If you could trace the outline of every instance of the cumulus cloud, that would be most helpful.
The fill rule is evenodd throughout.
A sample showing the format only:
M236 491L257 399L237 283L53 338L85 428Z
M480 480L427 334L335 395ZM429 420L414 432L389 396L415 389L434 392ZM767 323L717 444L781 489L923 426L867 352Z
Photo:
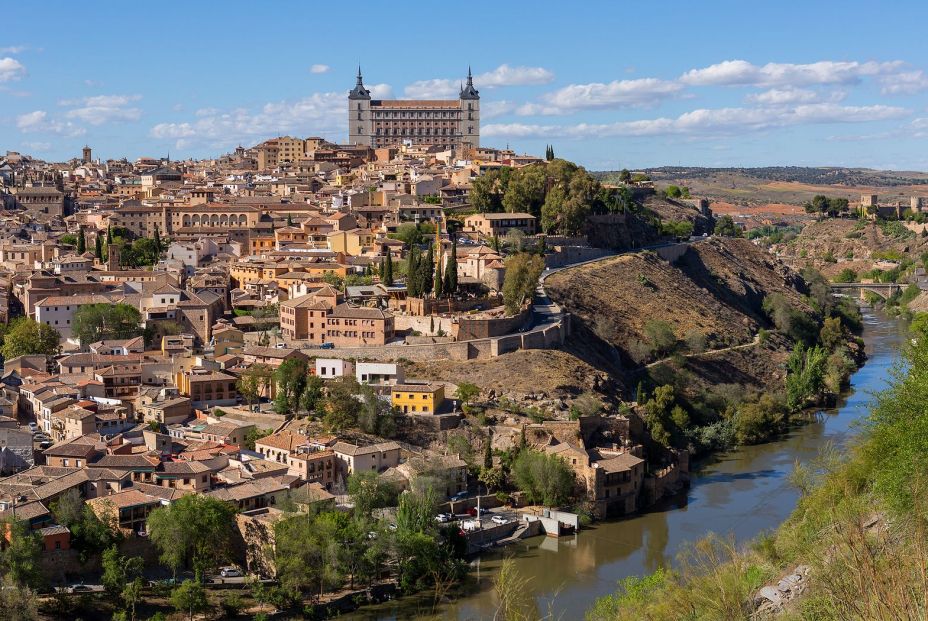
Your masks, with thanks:
M378 84L368 85L367 87L371 94L371 97L375 99L388 99L393 97L393 91L391 85L383 83Z
M314 74L321 74L328 73L331 69L329 65L323 64L313 64L310 68L310 72Z
M859 82L863 77L889 75L898 72L902 65L902 61L877 62L837 61L822 61L806 64L770 63L760 66L741 60L729 60L703 68L690 70L679 77L682 83L694 86L726 86L749 85L767 87L801 86L835 84L851 84Z
M810 124L849 123L876 121L899 118L909 113L902 108L879 105L867 106L841 106L834 103L801 104L791 108L778 107L699 109L684 113L675 118L661 118L620 122L607 124L544 125L515 123L511 124L490 124L482 128L482 135L492 137L535 138L546 137L587 138L615 136L649 136L674 134L693 135L723 135L781 127Z
M554 73L542 67L512 66L503 64L492 70L472 76L477 89L486 88L538 85L550 83L554 78ZM404 92L407 97L414 98L430 99L453 98L459 94L459 90L465 79L465 77L457 79L437 78L413 82L405 87Z
M915 71L901 72L896 74L885 76L880 79L882 86L881 92L886 95L911 95L928 89L928 77L923 70L913 70Z
M514 112L520 107L518 103L510 101L503 100L499 101L487 101L481 102L481 119L487 119L496 118Z
M0 83L18 80L25 76L26 72L25 66L15 59L11 57L0 58Z
M157 139L175 140L179 149L195 145L222 147L252 140L256 141L282 133L336 135L343 135L346 110L345 95L339 92L315 93L314 95L295 101L268 102L256 110L241 108L229 110L201 109L196 117L188 121L160 123L151 128L150 135ZM382 89L389 85L376 85Z
M476 87L496 87L538 85L548 84L554 80L554 74L546 68L521 66L512 67L507 64L503 64L493 70L473 76Z
M529 103L520 107L518 113L522 115L548 115L567 114L586 109L601 109L627 107L651 107L670 97L677 95L684 89L680 83L651 78L629 80L618 80L607 83L576 84L567 86L542 96L542 103Z
M767 105L786 105L818 102L824 100L835 102L843 100L846 96L845 91L833 91L825 93L816 90L787 87L770 89L766 91L747 95L745 99L748 103Z
M461 82L448 79L428 79L414 82L406 86L404 90L406 97L418 99L446 99L458 96Z
M50 118L45 110L37 110L20 115L16 119L16 125L19 130L24 133L51 133L70 137L83 135L87 130L72 123Z
M80 120L91 125L97 126L112 122L125 122L136 121L141 118L141 110L131 104L140 100L141 95L100 95L89 97L59 101L59 105L73 108L65 113L66 118Z

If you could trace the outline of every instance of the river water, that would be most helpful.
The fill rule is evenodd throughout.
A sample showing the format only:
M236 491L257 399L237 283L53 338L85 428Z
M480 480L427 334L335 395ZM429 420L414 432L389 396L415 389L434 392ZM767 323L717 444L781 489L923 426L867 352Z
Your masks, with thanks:
M551 612L556 619L580 619L598 597L614 592L618 581L629 576L649 573L671 563L684 545L713 532L746 541L783 523L795 506L799 495L788 480L795 463L814 459L827 444L840 445L855 432L855 421L866 415L873 393L884 388L888 373L905 338L906 328L901 322L867 310L864 315L864 338L869 359L851 378L851 391L834 409L824 411L817 421L797 428L778 441L734 450L701 463L693 475L690 489L630 519L600 522L574 536L557 539L537 537L475 559L465 595L433 612L430 597L405 598L347 616L356 621L385 621L427 618L466 621L492 618L498 604L493 591L493 579L503 558L513 556L519 575L530 578L529 584L543 613Z

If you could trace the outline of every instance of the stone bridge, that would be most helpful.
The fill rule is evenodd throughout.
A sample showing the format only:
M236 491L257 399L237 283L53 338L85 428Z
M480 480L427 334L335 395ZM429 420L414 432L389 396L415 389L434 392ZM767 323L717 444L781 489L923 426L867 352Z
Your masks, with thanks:
M831 288L834 293L838 295L848 295L854 293L858 294L861 299L865 299L868 292L878 296L884 300L896 293L902 291L904 285L896 283L875 283L854 282L850 283L831 283Z

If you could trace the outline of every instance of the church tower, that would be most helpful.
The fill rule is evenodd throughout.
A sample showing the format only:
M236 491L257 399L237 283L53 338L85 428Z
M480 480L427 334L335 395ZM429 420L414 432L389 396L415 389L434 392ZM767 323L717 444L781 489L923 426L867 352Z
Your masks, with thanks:
M82 163L87 164L91 163L92 159L92 151L89 146L85 145L82 150Z
M371 112L371 98L370 91L364 87L361 70L359 65L355 88L348 93L348 114L349 144L360 144L370 146L372 145L373 124Z
M469 66L466 84L461 90L459 97L462 111L461 132L461 142L464 147L477 148L480 143L480 101L479 92L474 88L472 74Z

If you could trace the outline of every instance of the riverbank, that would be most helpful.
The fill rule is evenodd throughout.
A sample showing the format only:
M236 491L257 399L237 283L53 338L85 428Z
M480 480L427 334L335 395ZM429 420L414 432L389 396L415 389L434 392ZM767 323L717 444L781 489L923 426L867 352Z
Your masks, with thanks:
M690 490L664 500L647 511L628 519L597 523L572 538L533 538L476 559L461 598L438 609L441 616L460 621L493 617L497 605L492 585L503 559L512 556L518 573L529 580L528 586L542 612L551 608L557 618L580 618L596 599L614 592L618 581L630 576L650 574L660 567L673 567L679 550L711 531L732 535L736 541L745 542L787 520L799 498L799 491L788 482L795 463L811 463L826 445L843 445L854 431L854 422L866 414L872 391L879 389L906 335L904 325L873 312L865 312L863 337L870 357L851 377L849 394L839 400L836 408L824 410L818 420L792 429L784 436L770 443L739 448L704 460L693 474ZM406 598L356 612L346 617L357 621L381 621L418 618L431 613L431 603L422 598Z

